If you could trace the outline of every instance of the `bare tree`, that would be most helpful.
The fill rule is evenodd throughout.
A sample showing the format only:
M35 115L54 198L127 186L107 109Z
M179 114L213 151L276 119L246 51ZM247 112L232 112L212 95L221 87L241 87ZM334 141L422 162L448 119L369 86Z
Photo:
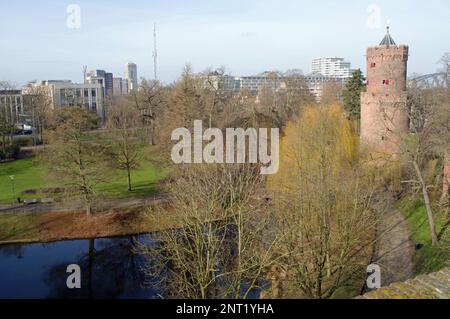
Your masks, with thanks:
M145 248L149 258L147 271L151 278L160 280L171 298L200 298L204 299L219 298L248 298L264 283L265 273L274 263L273 254L274 240L270 235L269 218L272 213L264 199L264 179L259 173L258 167L246 165L225 165L209 166L198 165L182 168L177 177L168 187L172 203L171 207L179 218L181 228L162 232L156 236L159 243L158 247Z
M162 86L160 82L152 80L141 79L140 91L132 91L132 98L139 113L140 113L141 119L140 127L142 127L143 136L149 139L151 145L157 145L157 138L159 134L159 129L164 126L161 123L165 109L167 105L167 89Z
M446 52L441 58L438 63L442 64L443 70L441 71L449 73L448 76L450 76L450 52Z
M45 130L48 122L49 114L51 110L51 100L50 93L46 87L29 85L24 88L24 106L25 110L31 117L32 124L33 128L33 142L35 146L39 143L44 143Z
M138 137L140 132L139 128L140 114L133 104L126 100L120 100L120 101L113 103L109 111L107 125L110 130L108 135L110 139L109 140L108 156L118 169L126 170L128 186L128 191L132 191L132 170L139 167L139 165L142 159L142 144Z
M305 77L299 71L290 71L286 74L282 74L274 71L267 75L268 82L259 90L257 98L257 102L246 106L246 109L250 109L254 118L255 126L267 126L277 127L283 130L288 122L298 119L299 115L304 108L315 103L314 99L310 93Z
M342 83L341 83L337 81L332 81L325 83L323 87L321 99L320 101L322 105L330 105L337 104L342 105L342 92L343 88Z
M209 68L200 75L200 79L204 82L202 94L205 96L205 104L209 119L208 120L209 127L211 128L213 124L213 119L216 114L220 111L221 103L227 96L226 91L224 87L226 85L225 80L227 75L225 73L225 68L223 67L213 71Z
M87 215L91 216L92 206L97 194L96 187L99 183L106 181L107 168L103 160L104 148L100 145L87 137L86 132L98 127L98 119L96 115L84 109L76 107L62 108L54 112L52 125L54 129L49 132L49 136L50 144L45 147L43 156L47 162L51 164L50 174L58 184L64 186L68 198L76 197L81 198L85 206Z
M1 138L2 152L5 153L7 146L13 145L13 138L18 118L18 114L16 114L16 108L12 107L10 102L7 97L14 88L14 85L8 82L0 81L0 92L2 91L6 93L4 96L0 95L0 134Z
M195 120L202 120L206 122L210 115L205 111L207 108L205 101L204 95L202 95L202 87L199 82L193 74L189 66L186 67L181 77L169 90L167 100L159 122L162 124L158 126L159 143L154 153L161 154L160 162L171 164L171 160L167 156L170 152L172 146L171 139L171 134L174 129L182 127L191 128Z
M314 96L310 92L309 86L304 75L299 71L289 71L284 75L284 79L286 87L285 92L286 90L285 110L289 113L288 117L293 120L297 120L299 116L305 107L315 104L315 100Z
M408 179L405 183L411 184L413 191L420 190L425 204L432 241L432 245L437 245L438 241L431 199L430 198L430 189L437 186L428 184L425 172L428 162L434 158L443 157L445 153L449 148L450 130L448 123L450 123L450 110L448 104L436 101L434 91L409 90L409 115L412 123L411 128L412 132L402 140L401 156L406 168L410 168L410 173Z

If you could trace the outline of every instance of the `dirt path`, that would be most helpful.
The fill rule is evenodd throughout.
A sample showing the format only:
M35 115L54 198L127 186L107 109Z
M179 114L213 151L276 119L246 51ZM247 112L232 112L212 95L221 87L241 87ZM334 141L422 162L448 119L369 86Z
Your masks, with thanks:
M382 277L382 286L386 286L392 283L406 280L414 276L414 267L412 258L414 253L414 245L410 239L410 231L406 220L402 213L395 208L392 196L386 194L383 205L385 206L385 213L380 223L379 232L380 239L377 244L377 249L374 261L381 267Z
M94 211L108 212L109 211L118 211L133 208L156 205L166 203L168 200L166 194L159 194L154 196L146 198L113 199L103 200L99 199L94 206ZM81 202L73 201L74 202L56 203L46 204L24 205L12 206L6 205L0 206L0 213L38 213L61 212L78 212L83 211L84 207Z

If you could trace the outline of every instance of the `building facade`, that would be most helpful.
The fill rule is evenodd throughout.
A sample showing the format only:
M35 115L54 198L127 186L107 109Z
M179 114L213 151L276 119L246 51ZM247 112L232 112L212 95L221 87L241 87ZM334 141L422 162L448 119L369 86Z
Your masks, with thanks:
M0 90L0 117L6 121L12 124L21 123L25 117L25 113L22 94L21 90Z
M269 88L273 90L278 90L286 87L285 81L281 75L274 72L266 72L261 74L253 76L243 76L238 78L240 85L240 89L248 91L256 95L263 87Z
M318 102L320 102L322 98L324 87L329 83L335 83L339 85L343 86L345 82L344 79L327 76L325 76L319 73L313 73L306 76L305 77L306 82L308 86L310 93L316 100Z
M409 48L405 45L396 45L389 32L389 27L387 33L380 45L367 48L367 90L361 94L361 138L362 142L371 146L376 150L386 154L397 154L399 150L401 137L409 131L409 118L406 110L407 98L407 67Z
M138 84L138 80L137 65L134 63L129 62L126 66L125 71L125 77L128 81L128 90L131 91L137 91L139 87Z
M254 95L257 95L263 87L269 88L276 91L285 89L287 87L286 82L286 75L275 72L267 72L252 76L236 76L224 75L213 72L210 74L198 76L202 80L205 87L210 87L216 90L222 90L228 92L232 92L247 91ZM318 102L321 99L324 86L328 83L332 82L341 85L345 83L344 79L337 78L323 75L319 73L312 73L304 77L304 78L311 94Z
M128 80L120 77L117 77L113 78L113 96L115 97L119 97L128 94Z
M312 65L312 73L320 74L326 77L340 79L347 79L351 77L353 71L351 68L351 62L347 62L342 58L334 57L332 58L318 58L313 60Z
M113 96L113 77L114 79L113 73L107 72L105 74L105 87L104 85L105 98L112 98Z
M33 94L35 88L39 88L39 92L45 92L51 100L51 108L55 109L63 107L82 106L91 111L96 113L102 120L106 120L106 111L104 105L104 87L99 83L86 83L82 84L72 83L71 81L57 80L58 81L50 80L46 81L32 82L23 88L22 93L25 97L25 95Z
M85 83L90 84L99 84L103 87L104 97L105 99L110 98L112 98L114 94L113 74L105 71L106 70L94 70L86 74L86 76Z

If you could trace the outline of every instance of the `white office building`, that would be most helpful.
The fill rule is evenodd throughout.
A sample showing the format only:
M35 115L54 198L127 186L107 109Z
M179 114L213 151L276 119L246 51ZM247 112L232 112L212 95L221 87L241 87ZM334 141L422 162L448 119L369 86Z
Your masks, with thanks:
M50 99L52 109L56 109L62 107L79 106L83 106L87 109L93 112L96 112L101 119L106 119L106 111L104 105L104 88L102 84L98 83L86 83L82 84L74 83L68 80L49 80L47 81L38 81L30 83L22 89L22 94L25 95L33 94L33 88L39 88L41 92L46 92Z
M281 75L270 72L265 72L259 75L249 76L245 76L239 77L240 85L241 90L247 90L253 93L257 93L264 87L269 88L273 90L278 90L286 87L283 77Z
M265 87L277 91L286 89L287 86L285 77L288 76L275 72L266 72L251 76L237 76L223 75L216 72L213 72L207 75L202 74L197 77L202 80L205 87L210 87L228 92L249 91L252 95L256 95ZM324 86L330 83L332 83L343 86L346 80L351 76L350 64L348 62L348 73L342 71L338 77L338 73L334 72L332 76L316 72L303 76L312 96L314 96L318 102L320 101L323 93Z
M351 68L351 63L346 61L342 58L335 57L333 58L318 58L313 60L312 65L312 72L318 74L328 77L339 79L347 79L351 77L353 71Z

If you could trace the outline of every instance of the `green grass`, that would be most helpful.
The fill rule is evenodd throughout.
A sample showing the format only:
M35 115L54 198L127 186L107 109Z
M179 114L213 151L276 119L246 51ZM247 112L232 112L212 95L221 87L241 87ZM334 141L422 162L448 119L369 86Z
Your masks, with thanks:
M25 238L20 238L24 240L36 238L39 234L39 227L37 227L39 218L38 214L29 213L25 214L2 214L0 217L0 240L5 241L17 239L16 236L22 234L26 234Z
M153 165L144 161L140 166L140 168L132 171L132 186L133 190L129 193L128 189L127 176L125 171L121 170L116 170L113 178L110 182L99 185L98 190L100 194L108 198L132 198L145 197L155 195L158 191L156 183L165 176L165 173L159 170Z
M12 184L10 176L14 175L14 179L16 198L19 196L23 199L38 199L48 197L54 197L50 194L41 194L43 193L24 195L23 192L27 190L36 190L61 186L51 184L46 177L48 174L48 169L45 164L40 162L33 157L6 163L0 163L0 204L10 204L13 200L13 195ZM113 172L111 180L98 186L99 196L107 198L120 198L143 197L154 195L157 191L156 183L166 174L147 161L143 161L140 168L132 172L132 176L133 192L128 192L126 173L120 169Z
M0 203L5 204L12 203L13 199L13 185L10 176L14 176L14 183L16 198L19 196L23 199L41 198L46 196L41 194L33 195L22 195L21 193L26 190L33 189L37 189L49 187L49 185L45 178L47 168L43 165L36 164L33 157L28 158L7 163L0 163Z
M450 231L446 228L447 217L444 212L435 214L435 221L437 233L441 236L437 246L431 246L431 238L426 209L421 199L412 197L401 199L397 206L399 210L403 212L408 221L411 232L411 238L414 243L423 245L423 247L415 252L414 259L417 274L425 274L441 270L450 264Z

